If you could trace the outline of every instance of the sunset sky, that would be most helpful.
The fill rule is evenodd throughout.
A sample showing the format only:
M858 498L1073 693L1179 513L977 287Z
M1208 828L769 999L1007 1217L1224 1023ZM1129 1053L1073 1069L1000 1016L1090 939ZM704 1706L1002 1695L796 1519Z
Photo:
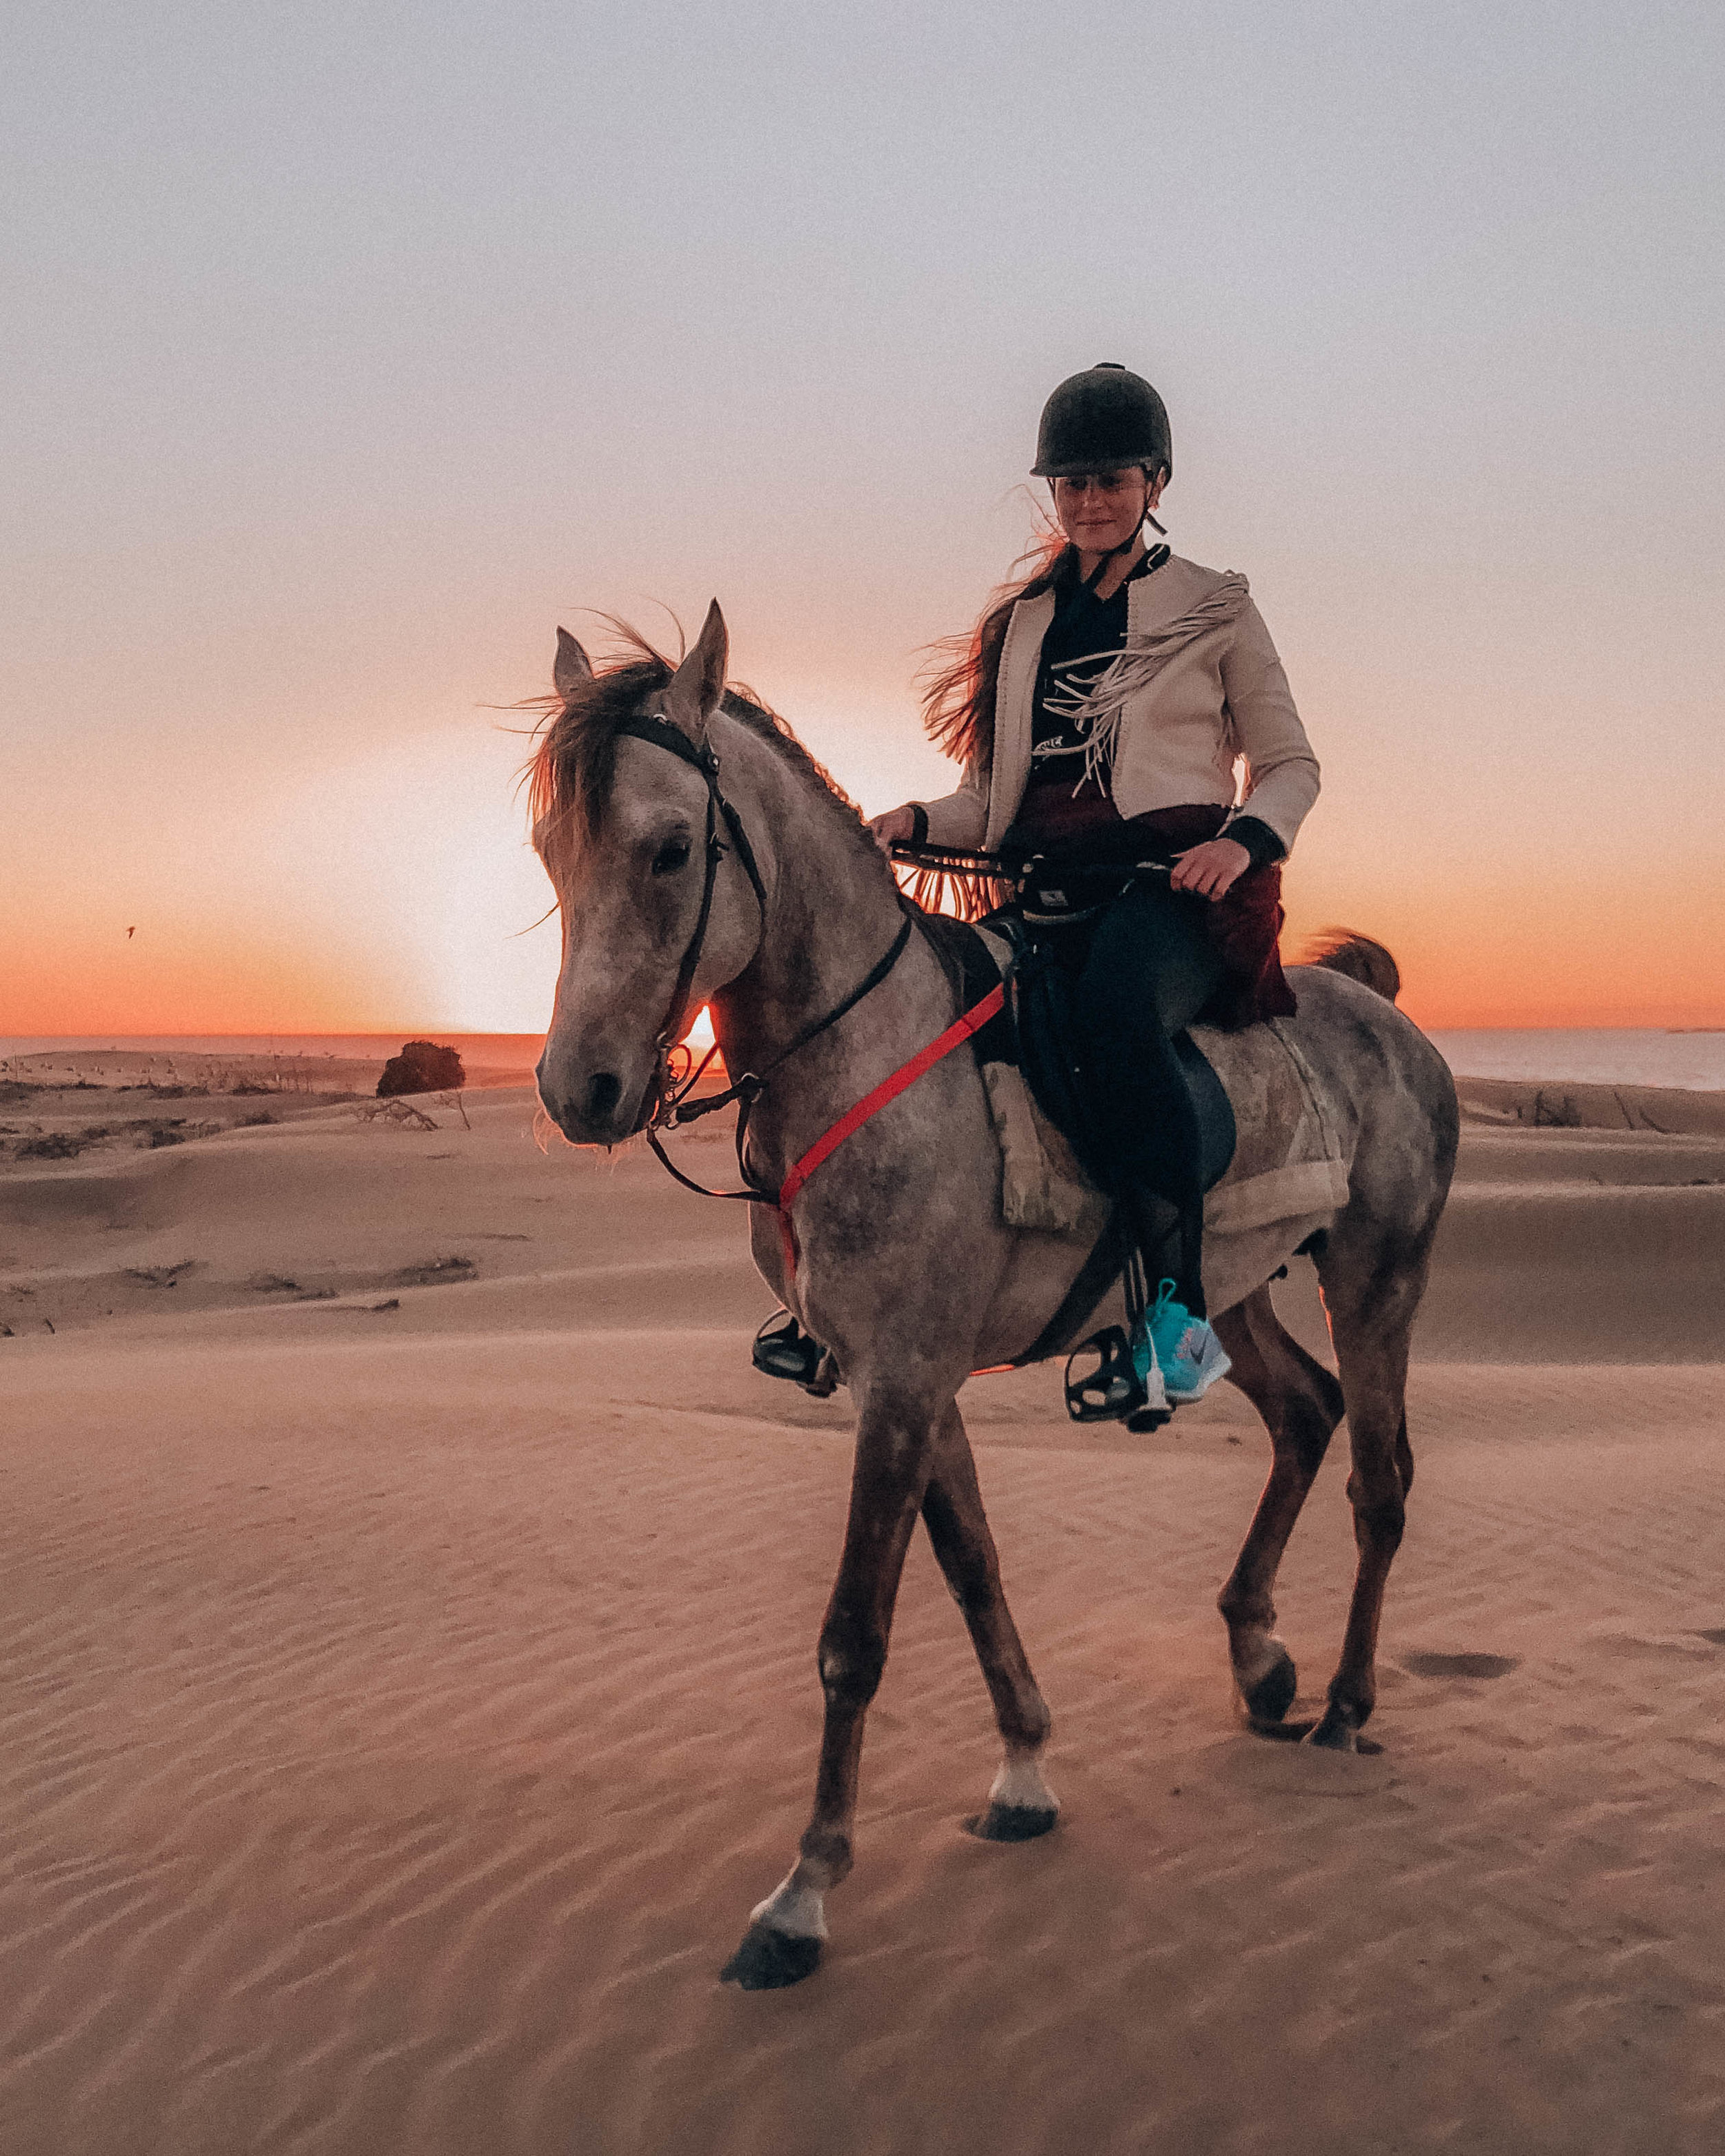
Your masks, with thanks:
M526 5L524 0L217 6L59 3L12 11L0 93L3 639L0 639L0 1034L542 1027L556 964L547 885L526 848L503 706L547 687L556 624L596 635L588 608L695 625L716 593L731 623L734 664L870 811L952 783L920 737L912 683L922 644L969 621L1029 529L1024 483L1041 399L1062 375L1106 357L1147 373L1172 408L1177 470L1163 512L1178 552L1249 575L1326 773L1287 881L1293 930L1345 921L1392 945L1416 1017L1435 1024L1725 1024L1725 10L1707 5L1368 4Z

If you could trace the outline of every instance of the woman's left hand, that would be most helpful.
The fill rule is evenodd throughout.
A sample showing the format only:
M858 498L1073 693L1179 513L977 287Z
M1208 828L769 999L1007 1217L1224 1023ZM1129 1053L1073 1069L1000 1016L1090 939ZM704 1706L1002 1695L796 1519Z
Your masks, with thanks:
M1219 901L1250 866L1252 856L1244 844L1219 836L1180 854L1170 880L1173 890L1192 891L1214 901Z

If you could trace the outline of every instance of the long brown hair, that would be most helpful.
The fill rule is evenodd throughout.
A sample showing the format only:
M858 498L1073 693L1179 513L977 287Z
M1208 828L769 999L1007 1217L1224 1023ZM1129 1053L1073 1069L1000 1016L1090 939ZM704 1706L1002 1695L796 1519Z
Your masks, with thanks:
M1036 597L1050 588L1070 542L1051 521L1041 529L1014 564L1009 580L992 595L988 607L972 631L932 644L930 663L924 674L923 723L930 740L949 757L988 774L992 766L996 692L1002 653L1012 610L1021 599ZM1020 572L1034 564L1028 580L1020 581Z

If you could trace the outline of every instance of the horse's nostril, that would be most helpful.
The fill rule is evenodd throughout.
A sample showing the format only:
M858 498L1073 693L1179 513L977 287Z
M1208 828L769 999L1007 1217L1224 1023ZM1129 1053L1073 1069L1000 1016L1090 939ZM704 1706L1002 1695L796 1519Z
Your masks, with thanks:
M591 1078L588 1090L587 1111L589 1120L598 1122L608 1118L616 1107L621 1091L620 1080L610 1072L598 1072Z

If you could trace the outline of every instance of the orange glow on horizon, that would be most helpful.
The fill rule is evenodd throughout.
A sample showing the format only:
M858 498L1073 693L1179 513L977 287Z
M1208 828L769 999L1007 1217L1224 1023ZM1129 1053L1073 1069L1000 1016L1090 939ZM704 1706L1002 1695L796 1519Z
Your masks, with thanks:
M245 798L234 767L182 767L156 798L85 797L75 834L44 817L35 844L8 864L8 954L0 987L0 1036L543 1031L551 1014L558 952L550 886L528 846L514 788L521 741L471 711L447 716L403 747L372 746ZM1408 1014L1430 1029L1725 1026L1725 967L1686 859L1674 851L1623 880L1549 836L1538 854L1512 812L1460 843L1414 819L1388 849L1381 834L1407 783L1338 756L1286 879L1288 959L1313 931L1337 923L1376 937L1398 959ZM927 747L902 704L860 685L852 696L763 675L811 749L869 809L951 785L952 769ZM703 1054L711 1035L703 1014L695 1036Z
M0 1030L6 1037L257 1034L376 1034L434 1030L535 1034L549 1022L552 986L515 1011L468 1014L453 998L428 1011L413 981L390 981L355 952L297 950L282 936L228 944L213 929L174 939L166 952L149 926L131 938L108 928L23 943L8 966ZM1706 1028L1725 1026L1725 998L1714 986L1717 958L1701 921L1679 933L1656 906L1613 914L1608 936L1589 937L1585 921L1498 923L1492 908L1414 898L1404 891L1376 904L1292 903L1282 945L1285 963L1296 963L1308 935L1337 923L1371 934L1393 951L1403 974L1402 1008L1427 1029L1493 1028ZM711 1019L703 1009L688 1037L697 1059L714 1043Z

